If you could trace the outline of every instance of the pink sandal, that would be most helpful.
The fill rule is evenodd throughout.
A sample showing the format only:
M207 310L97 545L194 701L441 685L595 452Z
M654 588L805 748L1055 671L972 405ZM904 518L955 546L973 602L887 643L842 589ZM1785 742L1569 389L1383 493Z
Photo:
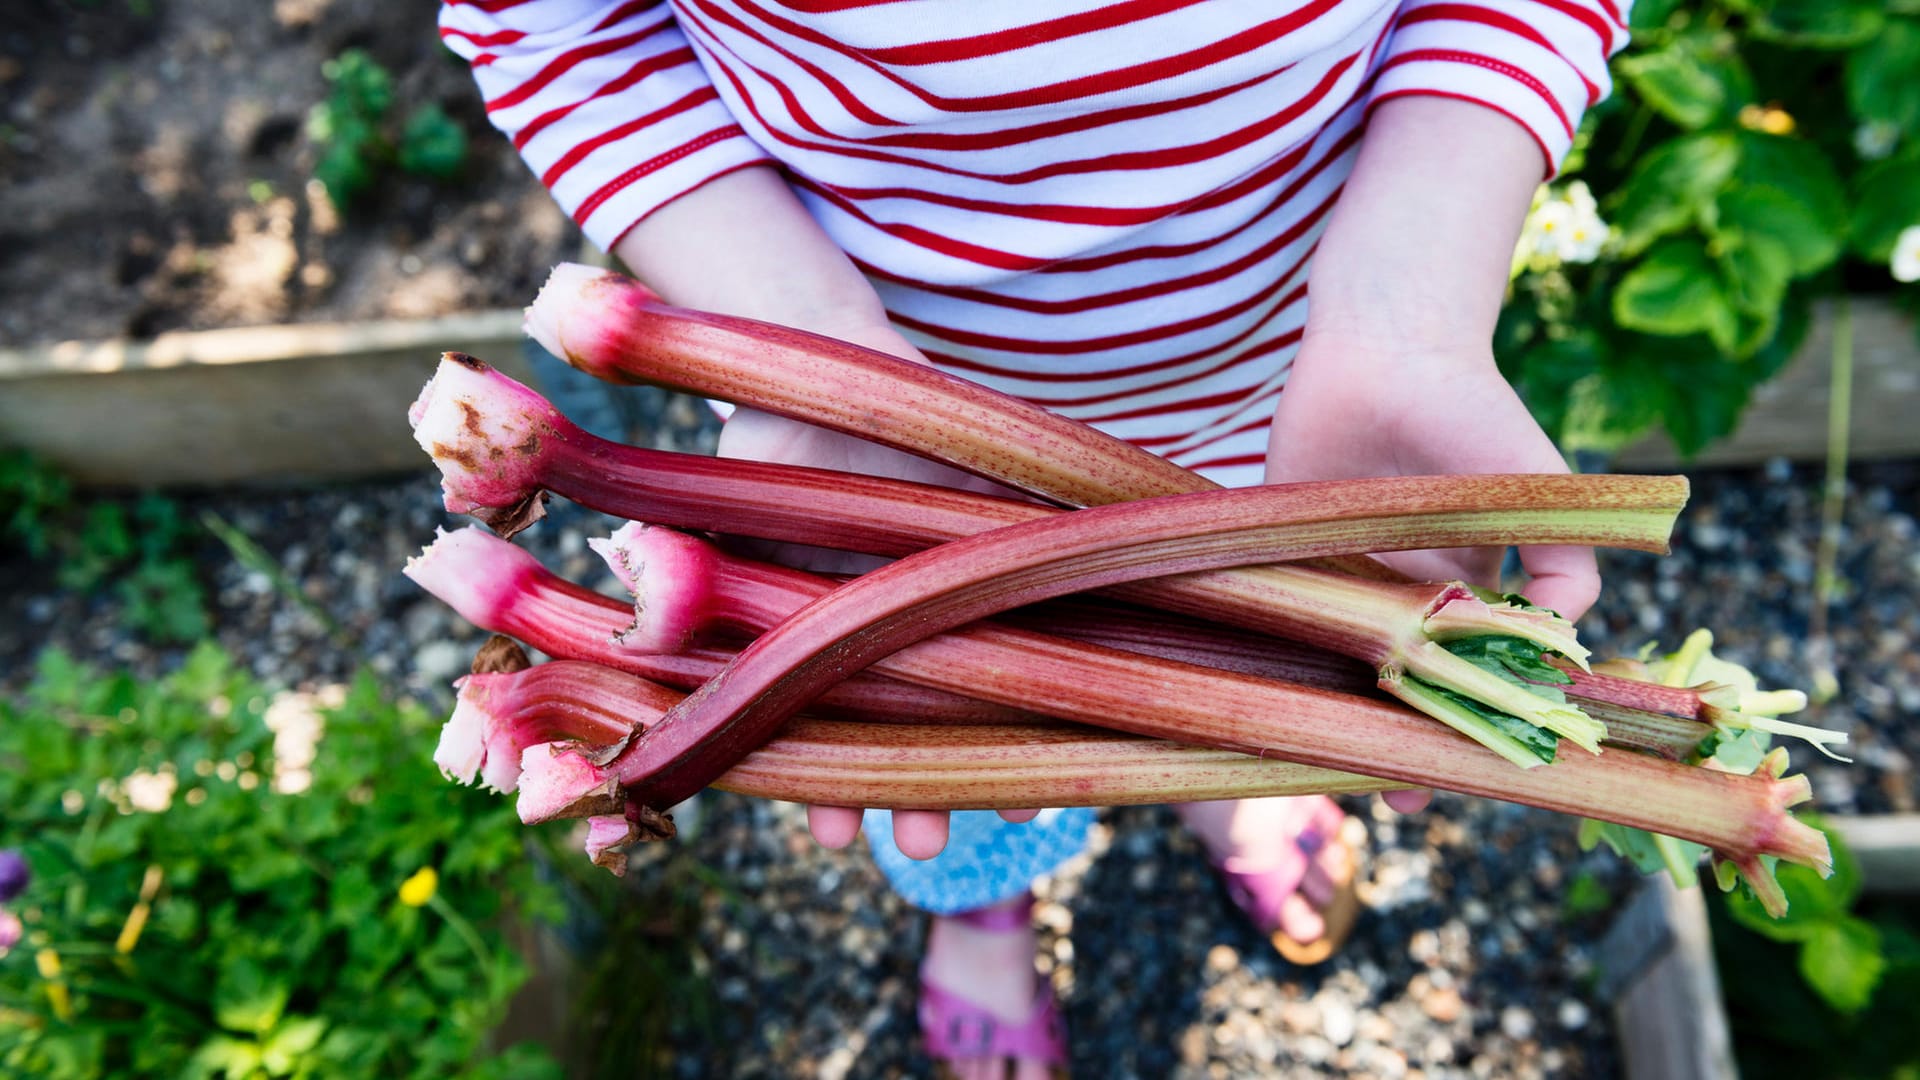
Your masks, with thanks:
M1324 795L1297 798L1295 815L1282 835L1291 835L1291 842L1282 842L1275 853L1232 857L1214 862L1232 900L1258 929L1268 934L1275 948L1287 961L1304 966L1322 963L1342 945L1358 919L1359 905L1355 884L1359 859L1357 853L1348 846L1343 873L1333 881L1336 893L1319 911L1325 922L1325 933L1314 941L1299 941L1281 930L1282 905L1300 889L1309 867L1328 845L1346 845L1340 834L1347 816L1337 803Z
M926 1051L939 1064L966 1058L995 1058L1041 1062L1054 1077L1066 1078L1068 1061L1066 1028L1050 986L1042 984L1027 1018L1016 1023L1008 1022L929 980L922 973L917 1013ZM953 916L971 927L990 932L1009 932L1030 926L1031 912L1026 907L979 909ZM942 1065L940 1075L949 1073Z

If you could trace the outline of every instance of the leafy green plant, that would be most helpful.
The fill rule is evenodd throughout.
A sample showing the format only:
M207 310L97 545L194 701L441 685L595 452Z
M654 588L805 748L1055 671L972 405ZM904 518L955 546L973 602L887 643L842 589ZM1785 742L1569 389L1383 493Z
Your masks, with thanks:
M1859 867L1838 836L1831 834L1836 872L1828 879L1783 866L1778 877L1792 904L1785 918L1769 918L1749 897L1729 893L1715 909L1714 940L1744 1076L1912 1077L1920 1074L1920 1033L1911 1022L1913 1003L1920 998L1920 943L1914 909L1862 907ZM1781 979L1777 973L1797 966L1801 980Z
M87 668L54 651L43 656L34 684L15 703L0 703L0 848L20 848L33 872L25 893L7 905L24 923L24 939L0 957L0 1075L55 1078L111 1076L245 1077L535 1077L558 1072L544 1052L525 1047L490 1055L484 1042L526 969L502 940L499 925L508 916L550 917L555 894L533 871L513 809L500 800L440 782L424 751L435 722L416 704L389 700L364 676L334 702L274 695L204 643L169 678L148 682ZM317 754L301 744L318 729Z
M330 86L327 98L313 107L308 116L308 136L321 150L313 171L336 205L347 208L371 189L387 167L439 180L456 180L465 165L468 150L465 130L437 104L429 101L408 113L403 122L395 119L392 75L363 49L347 49L323 65L322 71Z
M190 554L201 532L185 518L177 501L151 493L130 501L108 498L81 500L74 495L70 482L54 468L21 451L0 452L0 521L5 521L5 536L30 557L55 561L55 578L62 587L81 592L106 590L120 602L126 620L139 635L157 642L188 643L203 637L210 628L204 592Z
M1550 432L1569 450L1613 451L1658 424L1689 455L1733 429L1754 387L1778 372L1802 340L1812 299L1847 289L1892 287L1885 270L1906 281L1898 245L1919 243L1920 158L1920 2L1851 0L1818 4L1789 0L1647 0L1632 8L1633 45L1614 62L1616 94L1589 115L1564 173L1578 177L1611 230L1606 243L1575 254L1564 241L1523 252L1495 348L1504 369Z

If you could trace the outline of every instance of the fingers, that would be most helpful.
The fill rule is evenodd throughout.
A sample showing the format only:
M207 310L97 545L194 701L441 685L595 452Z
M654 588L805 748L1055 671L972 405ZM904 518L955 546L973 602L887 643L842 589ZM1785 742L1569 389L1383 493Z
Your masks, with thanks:
M1579 620L1599 597L1601 581L1593 548L1560 546L1520 548L1521 563L1530 577L1525 593L1532 604L1554 610L1569 621Z
M807 819L809 830L817 842L830 849L846 848L858 833L863 815L861 810L853 808L821 806L807 806Z
M1417 813L1427 808L1431 804L1432 793L1431 789L1420 788L1385 791L1381 793L1381 797L1391 809L1403 814Z
M939 854L947 844L949 829L949 815L946 811L896 810L892 814L895 844L902 853L913 859L930 859Z
M1000 817L1010 823L1020 824L1032 821L1041 810L1036 809L1006 810L998 811Z

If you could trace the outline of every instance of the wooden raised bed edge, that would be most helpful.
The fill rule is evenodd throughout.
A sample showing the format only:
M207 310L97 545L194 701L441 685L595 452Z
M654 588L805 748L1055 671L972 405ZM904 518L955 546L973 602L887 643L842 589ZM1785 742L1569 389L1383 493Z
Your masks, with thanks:
M82 484L141 486L266 485L349 479L421 468L426 462L408 432L404 411L431 375L443 350L469 351L526 380L519 309L462 314L422 320L388 320L351 324L310 324L163 334L150 342L68 343L0 352L0 447L28 448Z
M0 445L29 448L84 484L141 486L199 486L336 480L409 470L422 464L405 428L403 413L443 349L466 350L525 380L519 310L496 310L426 319L304 325L170 333L149 342L71 343L0 351ZM1920 356L1912 321L1881 300L1855 301L1856 381L1852 447L1856 459L1920 456L1920 427L1908 418L1920 413ZM1823 312L1801 353L1780 377L1760 389L1739 430L1689 463L1696 465L1754 465L1775 457L1812 461L1823 459L1830 338ZM1679 460L1666 440L1654 437L1620 452L1613 466L1623 471L1673 468Z

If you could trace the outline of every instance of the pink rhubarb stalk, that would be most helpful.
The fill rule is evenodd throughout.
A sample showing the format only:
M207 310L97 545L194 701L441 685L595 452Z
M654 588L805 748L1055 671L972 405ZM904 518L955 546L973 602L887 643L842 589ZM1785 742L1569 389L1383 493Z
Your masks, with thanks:
M632 278L576 264L557 266L526 314L526 332L553 354L606 381L655 384L758 408L837 430L948 464L1065 506L1080 507L1216 489L1218 485L1124 441L1030 403L874 350L779 325L672 307ZM1399 581L1407 579L1364 555L1328 557L1328 564L1362 576Z
M717 789L795 802L846 802L899 809L1011 809L1030 805L1095 806L1313 793L1361 793L1399 786L1372 777L1092 729L1060 725L951 726L883 725L800 718L716 781ZM535 748L536 781L577 777L592 757L564 743L603 744L655 724L682 695L624 672L580 661L555 661L516 671L467 676L450 727L478 722L488 733L484 771L509 772L493 762L494 755L511 760L511 780L495 790L516 791L522 755ZM554 786L540 781L526 795L522 814L537 821L557 810L539 801ZM470 785L476 773L462 770L449 775Z
M656 784L689 795L770 734L785 716L835 681L898 648L963 623L1036 600L1158 576L1332 553L1507 543L1608 543L1664 550L1668 515L1601 510L1542 510L1563 502L1573 477L1461 477L1439 480L1394 478L1217 491L1099 507L995 530L918 553L856 579L754 643L675 713L698 718L694 723L666 723L635 744L621 768L625 782Z
M443 533L428 549L408 562L404 573L476 626L525 641L551 656L600 663L682 690L696 688L723 669L735 650L697 646L677 655L652 655L614 644L632 629L633 607L557 577L525 551L476 527ZM819 704L844 716L879 721L906 721L931 724L981 724L1031 722L1033 717L974 699L869 676L855 676L823 695Z
M417 438L442 468L449 510L493 507L496 526L522 524L545 486L605 512L683 526L895 555L1002 525L1057 515L1051 508L927 486L741 462L722 463L621 447L581 434L536 394L474 360L450 355L411 412ZM1481 739L1521 766L1537 760L1532 751L1442 696L1409 689L1409 678L1445 688L1594 749L1605 732L1603 724L1480 670L1443 648L1451 638L1493 634L1518 636L1578 660L1585 656L1565 622L1538 613L1487 604L1459 585L1392 586L1305 567L1270 567L1199 574L1126 586L1122 593L1141 601L1316 644L1368 662L1385 688ZM1684 480L1590 477L1558 492L1570 513L1585 504L1671 516L1684 501Z
M1259 492L1233 492L1108 507L977 537L873 571L818 600L747 648L728 670L688 698L662 722L610 753L594 784L617 778L635 800L657 807L677 801L725 769L818 688L895 650L897 666L917 651L928 679L952 678L983 694L1005 693L1031 709L1113 727L1515 801L1680 834L1707 844L1769 888L1757 856L1768 853L1824 865L1824 840L1780 811L1805 797L1805 783L1736 778L1635 755L1574 756L1558 764L1522 773L1495 767L1486 752L1406 713L1342 696L1065 643L1046 651L1032 636L1005 658L982 647L983 627L951 637L965 646L923 639L1007 606L1196 558L1273 558L1271 544L1285 545L1266 525L1227 532L1250 543L1221 552L1192 543L1195 521L1222 528L1227 503L1258 500ZM1013 685L1049 664L1055 674L1032 682L1053 687L1044 702ZM1313 528L1300 526L1291 539L1307 544ZM1708 792L1729 781L1745 783L1745 788Z

